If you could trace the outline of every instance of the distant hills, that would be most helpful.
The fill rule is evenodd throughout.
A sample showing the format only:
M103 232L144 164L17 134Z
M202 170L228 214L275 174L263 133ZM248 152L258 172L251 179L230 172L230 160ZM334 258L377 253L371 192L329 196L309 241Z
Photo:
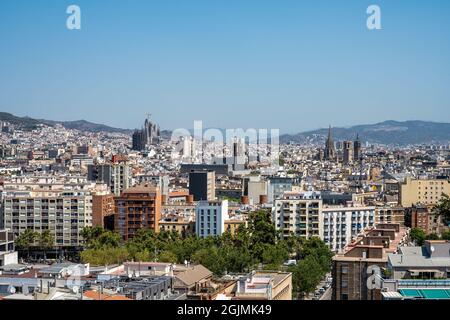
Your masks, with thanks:
M385 144L405 145L416 144L445 143L450 143L450 123L440 123L424 121L407 121L401 122L389 120L377 124L359 125L346 128L332 128L332 136L335 141L344 140L354 140L358 134L362 142ZM280 135L280 143L294 142L299 143L311 142L315 143L323 141L328 133L328 128L325 128L317 130L309 131L292 135Z
M68 129L77 129L82 131L95 132L125 133L131 133L133 130L126 129L116 128L101 124L93 123L85 120L69 121L58 121L39 119L35 119L28 117L20 117L4 112L0 112L0 121L6 121L17 126L21 127L22 129L29 130L36 128L36 126L42 124L52 126L59 124Z
M450 143L450 123L441 123L425 121L406 121L402 122L390 120L374 124L358 125L346 128L340 127L332 128L332 133L334 141L354 140L358 134L361 141L372 143L401 145L416 144L445 143ZM59 124L68 129L77 129L82 131L95 132L126 133L131 133L133 130L112 127L102 124L93 123L85 120L69 121L58 121L39 119L35 119L28 117L19 117L9 113L4 112L0 112L0 121L7 121L26 130L34 129L37 125L42 124L52 126ZM328 132L328 128L324 128L291 135L285 134L280 136L280 142L283 143L293 142L298 143L322 143L325 139ZM161 132L164 137L170 137L170 131L165 130Z

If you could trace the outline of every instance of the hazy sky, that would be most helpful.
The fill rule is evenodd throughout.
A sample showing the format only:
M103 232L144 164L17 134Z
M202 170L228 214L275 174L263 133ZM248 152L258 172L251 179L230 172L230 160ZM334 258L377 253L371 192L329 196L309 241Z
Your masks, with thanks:
M0 0L0 110L23 116L61 120L84 119L124 128L139 127L148 111L163 128L192 128L194 120L203 120L206 127L237 128L279 128L284 132L295 132L329 126L343 126L388 120L429 120L450 122L450 0L412 0L303 0L108 0ZM380 5L382 12L382 30L369 31L366 27L366 8L372 4ZM82 13L82 30L66 29L66 10L69 4L79 5Z

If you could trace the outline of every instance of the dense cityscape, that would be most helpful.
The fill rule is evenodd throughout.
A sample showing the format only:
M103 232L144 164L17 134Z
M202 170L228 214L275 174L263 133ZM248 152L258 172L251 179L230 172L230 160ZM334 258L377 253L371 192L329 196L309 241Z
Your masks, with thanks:
M0 156L0 300L379 300L450 299L450 153L450 144L386 145L366 142L363 133L345 141L335 140L331 125L318 142L299 143L253 140L243 136L234 136L222 143L206 136L177 136L161 129L148 115L137 130L126 132L93 131L67 128L59 124L22 125L5 121L1 123Z
M107 319L144 317L185 320L315 318L357 317L382 319L445 315L450 302L450 1L438 0L321 0L194 0L185 1L1 0L0 7L0 315L4 318L98 317Z

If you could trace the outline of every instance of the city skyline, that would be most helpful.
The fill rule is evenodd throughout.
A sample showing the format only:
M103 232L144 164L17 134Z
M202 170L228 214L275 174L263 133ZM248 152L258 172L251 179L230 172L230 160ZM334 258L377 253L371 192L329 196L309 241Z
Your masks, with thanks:
M0 83L4 93L0 98L0 109L21 116L60 120L85 120L121 128L137 128L144 113L150 112L162 128L170 129L189 126L195 120L202 120L210 127L257 127L278 128L285 133L293 133L329 127L340 127L391 120L417 120L448 122L450 118L450 94L448 90L450 67L447 62L450 52L447 33L450 13L448 1L435 1L434 7L426 6L426 1L377 1L382 13L382 30L369 31L366 27L368 1L349 1L344 4L330 1L304 2L287 1L281 5L275 1L241 2L215 2L199 1L187 4L173 3L138 3L131 8L118 0L107 6L100 2L77 1L82 13L82 30L69 30L65 27L67 2L56 5L48 1L35 2L0 3L0 36L7 50L0 51Z

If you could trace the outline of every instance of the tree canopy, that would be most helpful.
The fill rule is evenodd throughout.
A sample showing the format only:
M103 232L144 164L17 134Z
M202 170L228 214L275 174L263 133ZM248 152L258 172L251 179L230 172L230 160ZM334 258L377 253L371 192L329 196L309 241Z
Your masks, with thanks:
M117 233L97 228L85 228L82 233L85 238L87 249L81 253L81 257L84 262L89 262L94 265L104 265L129 261L154 261L176 263L184 263L185 260L203 265L218 276L228 273L244 273L260 267L265 270L287 270L283 263L290 258L300 259L298 265L292 268L294 288L295 292L308 292L315 287L330 269L332 253L322 240L318 238L306 239L293 235L285 239L278 234L272 221L270 211L261 210L249 214L247 227L241 225L235 234L227 232L215 237L200 238L194 234L183 237L174 231L156 233L148 229L140 229L134 237L125 242L121 241L120 237Z

